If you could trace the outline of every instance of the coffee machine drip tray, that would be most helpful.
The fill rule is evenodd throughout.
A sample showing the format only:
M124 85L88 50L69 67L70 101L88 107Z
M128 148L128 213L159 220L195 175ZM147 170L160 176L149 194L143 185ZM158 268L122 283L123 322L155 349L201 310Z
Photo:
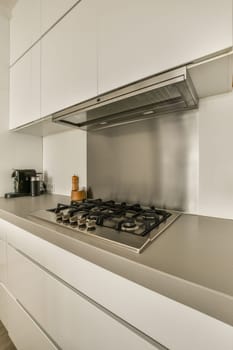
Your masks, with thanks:
M8 192L10 193L5 193L4 197L7 198L15 198L20 197L31 196L31 193L22 193Z

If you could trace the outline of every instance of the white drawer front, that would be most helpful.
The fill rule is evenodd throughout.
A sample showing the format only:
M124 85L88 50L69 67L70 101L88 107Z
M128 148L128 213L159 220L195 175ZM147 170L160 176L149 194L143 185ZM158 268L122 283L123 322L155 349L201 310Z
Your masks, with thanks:
M4 220L0 219L0 240L4 240L5 241L6 234L5 233L5 228L4 230L6 223Z
M6 328L8 328L8 324L7 307L7 295L5 287L0 283L0 319L2 323L3 323Z
M6 284L6 243L0 239L0 282Z
M131 349L138 350L144 349L149 350L162 349L150 343L117 320L113 318L107 313L100 309L95 305L66 286L15 250L11 247L8 247L9 279L9 287L11 291L37 321L41 326L62 349L73 350L71 349L92 350L100 349L105 350Z
M11 295L7 293L8 311L8 329L9 335L12 340L16 346L18 350L58 350L55 346L47 337L30 317Z

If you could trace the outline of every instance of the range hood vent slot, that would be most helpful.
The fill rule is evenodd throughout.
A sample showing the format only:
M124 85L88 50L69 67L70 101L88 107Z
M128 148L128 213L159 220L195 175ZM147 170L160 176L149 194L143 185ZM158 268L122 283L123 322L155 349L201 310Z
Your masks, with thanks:
M185 66L156 76L145 79L129 85L96 97L87 101L78 104L53 114L52 119L54 122L69 126L76 127L89 131L93 131L115 126L134 122L142 120L154 118L163 114L193 109L198 107L198 97L189 75Z

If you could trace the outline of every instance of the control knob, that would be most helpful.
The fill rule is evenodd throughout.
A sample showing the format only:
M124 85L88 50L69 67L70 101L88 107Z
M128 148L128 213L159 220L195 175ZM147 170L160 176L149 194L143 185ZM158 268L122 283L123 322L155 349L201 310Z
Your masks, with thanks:
M70 217L69 220L70 226L74 228L75 227L77 227L78 223L78 217L75 215L74 215Z
M86 219L86 226L88 231L94 231L96 228L96 220L90 219Z
M58 222L62 222L62 213L58 212L57 214L56 212L56 221Z
M67 214L63 214L62 216L62 220L63 224L68 225L70 221L69 222L70 218L70 214L68 212Z
M86 227L86 218L84 217L80 217L78 220L78 228L83 229L87 228Z

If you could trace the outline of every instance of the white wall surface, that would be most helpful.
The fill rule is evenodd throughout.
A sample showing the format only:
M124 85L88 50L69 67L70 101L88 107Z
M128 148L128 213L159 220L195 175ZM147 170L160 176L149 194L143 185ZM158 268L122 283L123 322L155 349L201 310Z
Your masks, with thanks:
M35 137L13 133L9 133L8 129L9 121L9 76L8 72L9 60L9 30L8 19L1 14L5 12L0 12L0 42L1 46L0 55L0 196L3 196L5 192L13 191L11 178L12 168L34 168L40 172L42 169L42 139L38 137Z
M71 191L71 179L74 174L79 175L79 183L80 187L86 187L87 181L87 163L86 132L81 130L73 130L72 130L57 134L48 136L43 138L43 168L48 181L48 190L54 193L59 194L70 195Z
M199 117L199 214L233 219L233 93L218 95L200 100Z
M35 168L42 171L42 166L48 177L49 189L58 194L70 194L71 186L71 178L74 173L80 175L80 186L87 186L87 166L86 135L84 131L74 130L59 134L45 137L43 141L43 165L42 161L42 139L8 132L8 97L9 82L8 75L9 53L9 38L8 21L2 14L8 15L5 9L1 5L12 4L17 0L0 0L0 40L1 45L0 56L0 181L0 196L7 192L12 190L10 177L12 168ZM233 219L233 164L232 160L233 140L233 93L229 93L206 98L201 100L199 110L195 113L199 123L199 174L197 175L199 184L197 214L229 218Z
M204 215L220 217L233 219L233 158L232 154L233 150L233 93L229 93L201 99L199 109L195 114L198 119L199 155L199 172L197 182L199 182L198 191L198 202L197 209L194 213ZM80 175L80 186L86 186L87 166L86 155L86 133L79 130L72 130L67 132L55 135L45 137L43 141L43 152L44 156L43 163L44 171L47 172L49 183L49 189L56 193L70 195L71 185L71 178L74 173Z

